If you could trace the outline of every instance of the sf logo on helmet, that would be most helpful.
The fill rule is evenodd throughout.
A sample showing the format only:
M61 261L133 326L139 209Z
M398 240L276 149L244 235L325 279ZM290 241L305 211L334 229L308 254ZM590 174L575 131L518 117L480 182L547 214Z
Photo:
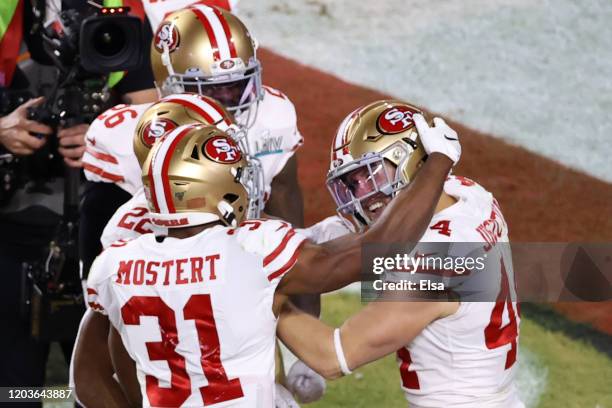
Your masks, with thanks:
M171 120L164 118L157 118L145 124L142 134L142 141L145 145L150 147L154 144L155 140L159 138L170 131L179 126Z
M219 163L230 164L238 162L242 156L240 151L233 140L223 136L215 136L206 142L203 150L207 157Z
M169 52L171 52L175 50L179 43L179 33L176 27L171 22L166 22L159 27L155 35L154 42L155 47L160 53L164 51L165 46L167 47Z
M414 114L419 112L408 107L404 106L397 106L392 108L388 108L379 115L377 122L378 129L381 133L388 134L395 134L403 132L414 125L412 117Z

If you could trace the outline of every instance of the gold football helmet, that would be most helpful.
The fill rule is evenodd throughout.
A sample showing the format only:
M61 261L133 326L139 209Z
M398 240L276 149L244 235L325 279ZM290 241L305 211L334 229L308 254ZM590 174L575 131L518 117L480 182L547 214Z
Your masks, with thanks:
M235 114L248 110L264 96L261 81L261 66L256 57L256 43L243 23L233 14L221 8L195 4L168 15L159 25L151 46L151 61L156 84L163 94L193 92L215 98Z
M249 182L244 178L249 176L249 163L235 142L228 134L213 126L198 124L182 125L164 135L153 147L144 163L142 177L151 215L151 221L155 224L171 228L198 225L219 221L228 226L235 226L244 219L247 211Z
M134 151L141 167L155 141L166 133L182 125L194 123L213 125L224 131L231 130L235 132L239 131L238 127L234 124L233 117L214 99L194 94L186 93L166 96L150 106L141 116L137 124L133 142Z
M331 164L327 179L327 186L337 205L337 210L341 216L351 215L362 228L371 223L366 206L374 197L381 193L389 197L393 196L412 180L425 159L426 155L411 117L416 113L424 114L421 110L403 102L392 100L380 100L356 110L345 118L338 129L331 148ZM384 166L387 162L394 166ZM374 206L379 207L381 203L375 203Z
M248 169L252 174L247 179L251 183L247 218L259 218L264 205L265 190L261 165L258 159L248 155L248 147L245 130L234 123L232 115L225 110L218 102L211 98L195 94L186 93L166 96L149 107L143 114L137 124L133 140L133 148L140 165L142 167L147 156L155 141L168 132L182 125L197 123L212 125L229 134L239 146L251 164Z

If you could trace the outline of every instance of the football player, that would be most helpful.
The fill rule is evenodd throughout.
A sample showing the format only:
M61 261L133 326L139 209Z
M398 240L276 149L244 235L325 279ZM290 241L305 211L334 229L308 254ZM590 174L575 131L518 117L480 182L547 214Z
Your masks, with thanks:
M363 234L354 234L320 245L309 242L287 222L276 220L243 220L247 209L249 164L232 138L217 128L203 125L185 125L174 129L155 144L144 165L142 174L152 222L168 227L168 237L145 234L134 240L113 244L99 256L92 267L87 289L90 309L83 323L74 358L74 376L87 378L92 367L81 362L87 353L104 353L108 345L99 336L112 324L109 341L112 359L107 368L116 372L119 380L114 389L86 396L101 404L141 404L145 406L196 406L222 404L236 406L271 406L274 402L274 352L276 315L286 296L304 293L321 293L337 289L358 279L360 274L360 248L365 243L391 239L401 242L415 241L422 235L440 195L443 182L453 164L460 158L460 147L457 139L447 140L442 133L433 133L422 139L430 157L408 189L399 193L376 223ZM81 397L82 393L77 383L76 393Z
M216 101L208 97L190 93L185 93L166 96L157 102L151 105L140 115L133 138L132 151L136 158L135 164L132 160L118 160L118 163L128 164L134 167L123 171L127 174L132 174L140 170L153 144L159 137L181 125L196 123L213 125L223 131L228 132L237 143L243 146L244 152L245 130L235 124L233 116L228 112ZM142 184L134 193L131 199L121 206L112 217L106 226L100 239L102 246L106 248L116 241L136 238L140 235L156 231L156 235L165 235L166 227L153 225L149 218L147 203ZM247 218L257 218L261 211L263 188L263 180L259 160L255 158L247 157L252 163L251 169L253 173L250 179L254 184L251 188Z
M297 164L295 152L302 144L302 138L297 128L295 108L289 99L281 92L261 84L261 66L256 53L257 45L247 29L237 17L224 9L196 4L167 15L155 33L150 54L156 85L162 95L190 92L212 97L221 102L235 118L249 132L245 141L250 154L258 159L263 169L265 210L269 214L286 220L299 227L303 222L303 201L297 178ZM151 104L141 105L118 105L99 116L91 125L86 137L86 152L83 159L86 178L90 181L83 200L81 230L82 255L85 274L100 249L99 240L102 230L116 209L141 187L140 169L130 141L143 114ZM138 219L132 217L136 225L145 217L145 213Z
M508 228L498 204L492 195L477 183L464 177L450 176L446 181L429 226L415 249L406 251L414 257L452 256L458 258L483 254L486 260L480 274L488 282L495 282L490 302L416 301L405 296L403 301L383 301L370 303L336 330L288 305L281 317L278 328L279 337L307 364L327 378L335 378L391 353L397 353L403 391L411 407L522 407L514 383L520 321L512 272L512 263L508 246ZM434 119L435 126L430 128L419 109L401 102L384 100L372 103L351 113L339 128L331 149L331 165L327 184L342 217L352 217L355 228L362 229L376 225L379 218L385 216L398 191L421 177L426 153L421 144L433 132L443 132L448 139L456 136L441 118ZM329 219L312 232L322 240L351 233L338 219ZM468 282L467 276L451 273L443 281L451 291ZM440 279L435 270L416 270L415 283L423 278ZM388 275L392 283L402 272ZM455 245L427 244L429 243L451 243ZM421 295L432 294L424 290Z

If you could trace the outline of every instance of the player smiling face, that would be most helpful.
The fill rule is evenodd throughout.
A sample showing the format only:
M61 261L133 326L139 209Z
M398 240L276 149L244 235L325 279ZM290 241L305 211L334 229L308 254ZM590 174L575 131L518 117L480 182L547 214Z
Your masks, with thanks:
M375 221L382 213L385 207L392 199L391 195L383 191L388 188L395 177L396 170L396 166L386 160L382 160L375 163L363 165L343 175L334 181L330 186L335 195L337 202L349 203L355 199L359 200L359 203L364 213L371 221ZM355 209L353 207L346 209L352 213Z

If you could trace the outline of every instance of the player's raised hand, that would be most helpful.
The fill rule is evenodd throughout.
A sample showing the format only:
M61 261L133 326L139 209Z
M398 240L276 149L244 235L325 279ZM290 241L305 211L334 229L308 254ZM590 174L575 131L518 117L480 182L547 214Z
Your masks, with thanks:
M299 404L295 400L290 392L284 387L281 384L275 383L276 390L275 403L275 408L299 408Z
M421 140L427 154L431 154L437 152L449 157L453 162L456 165L460 158L461 154L461 147L458 136L456 131L449 127L443 119L438 117L433 118L434 126L430 127L422 114L414 114L413 119Z
M291 367L286 379L286 383L288 388L297 398L302 403L309 403L319 400L324 394L326 387L326 383L324 378L313 370L300 360L297 360Z

